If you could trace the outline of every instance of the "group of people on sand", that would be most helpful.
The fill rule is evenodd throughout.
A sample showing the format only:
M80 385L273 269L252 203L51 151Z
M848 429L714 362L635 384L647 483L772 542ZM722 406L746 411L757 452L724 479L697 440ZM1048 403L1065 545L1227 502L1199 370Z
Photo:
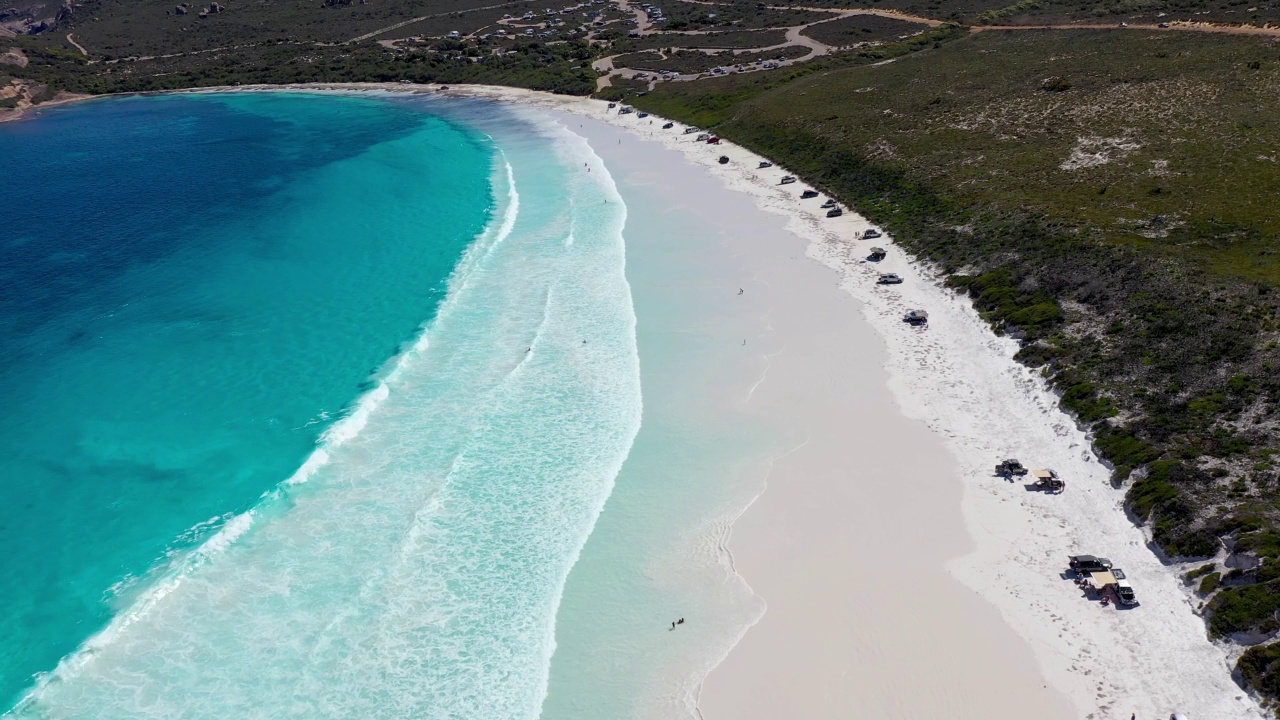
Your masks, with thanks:
M677 620L672 622L670 630L674 630L677 625L681 625L685 623L685 619L682 617Z

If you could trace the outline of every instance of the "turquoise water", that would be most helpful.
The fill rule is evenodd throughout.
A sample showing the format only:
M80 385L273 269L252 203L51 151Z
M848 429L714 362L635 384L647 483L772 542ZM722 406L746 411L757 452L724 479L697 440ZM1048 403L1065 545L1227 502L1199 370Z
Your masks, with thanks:
M492 149L480 135L420 112L353 98L247 95L110 100L51 112L46 119L0 126L0 155L7 159L6 207L0 286L0 393L7 401L0 423L0 549L0 638L0 697L10 697L128 604L141 577L204 538L297 469L321 433L359 393L374 371L432 315L456 261L489 219Z
M2 387L11 403L4 420L3 573L4 692L22 694L18 717L536 717L545 694L559 594L640 425L639 370L621 234L626 209L591 149L559 130L510 117L490 107L275 93L108 101L66 109L0 131L0 148L29 174L17 190L21 207L61 206L5 229L5 282L23 289L4 309Z

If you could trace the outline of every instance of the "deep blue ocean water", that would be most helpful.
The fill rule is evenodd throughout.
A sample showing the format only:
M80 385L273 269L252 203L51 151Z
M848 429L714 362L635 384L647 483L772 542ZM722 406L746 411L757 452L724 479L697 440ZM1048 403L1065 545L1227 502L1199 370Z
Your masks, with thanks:
M66 719L211 718L538 718L546 697L561 594L636 438L641 416L640 372L623 234L627 209L603 164L586 142L549 118L474 101L277 93L147 97L89 103L0 129L0 152L20 169L15 206L30 210L4 232L2 328L0 474L0 628L6 648L0 678L14 718Z
M475 131L412 107L352 97L257 94L107 100L58 109L37 120L0 125L6 217L0 228L0 570L0 707L111 620L157 573L299 469L319 437L368 386L371 376L429 321L446 292L446 279L492 215L493 144Z

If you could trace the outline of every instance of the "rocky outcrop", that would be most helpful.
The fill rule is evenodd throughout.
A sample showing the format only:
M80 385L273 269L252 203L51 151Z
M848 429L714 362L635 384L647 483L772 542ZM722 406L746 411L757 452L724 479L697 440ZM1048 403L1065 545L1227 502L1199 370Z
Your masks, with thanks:
M3 103L0 107L6 108L4 114L0 114L0 120L10 119L19 116L29 108L34 105L38 96L44 93L48 86L25 80L15 79L6 85L0 85L0 99Z
M68 24L73 20L74 12L74 6L72 0L64 0L54 19L54 26L64 26Z
M47 13L47 7L43 4L31 5L24 7L11 7L0 8L0 36L31 35L42 33L55 27L58 22L64 19L69 20L71 16L72 6L70 0L66 0L53 17L38 17Z
M57 104L83 98L89 96L70 93L64 91L54 92L46 85L28 80L15 79L6 84L0 84L0 122L20 119L33 108L42 107L46 104Z
M19 67L26 67L28 64L28 59L21 49L15 47L9 49L0 55L0 65L13 65Z

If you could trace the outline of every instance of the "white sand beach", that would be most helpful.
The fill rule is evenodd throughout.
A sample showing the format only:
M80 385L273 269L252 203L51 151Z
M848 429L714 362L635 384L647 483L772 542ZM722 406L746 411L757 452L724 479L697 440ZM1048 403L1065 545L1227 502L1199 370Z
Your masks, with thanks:
M795 440L764 472L763 494L735 521L728 544L738 573L768 608L707 680L698 704L703 717L841 717L854 710L872 717L950 717L976 720L995 717L1071 718L1070 704L1040 677L1030 647L1005 626L995 609L944 572L953 548L968 542L959 507L960 486L946 483L951 463L941 443L920 423L903 417L886 386L885 347L828 269L804 256L807 242L786 231L784 217L764 215L740 194L729 192L713 177L687 172L683 156L636 142L616 143L617 131L586 125L579 128L598 149L626 197L628 184L645 183L676 212L695 206L727 232L719 244L726 263L739 264L747 294L767 319L760 336L749 338L741 353L762 360L759 378L738 400L748 411L784 426Z
M1210 642L1174 567L1163 567L1122 509L1122 494L1037 374L1013 362L1014 341L994 336L968 304L885 239L858 240L869 224L854 211L829 221L814 200L798 200L804 183L779 186L785 168L756 170L760 157L727 143L714 148L661 126L662 119L610 113L605 103L501 88L466 88L467 95L549 107L606 122L649 144L644 151L615 156L606 137L586 133L615 175L626 177L621 163L657 162L664 149L681 152L688 173L704 173L786 220L773 245L743 246L770 292L772 319L782 347L750 402L804 423L810 441L774 465L766 490L735 524L729 546L740 574L769 609L706 681L699 704L703 718L830 717L999 717L1165 718L1177 711L1189 718L1249 718L1266 716L1229 675L1236 648ZM1091 601L1063 574L1068 554L1105 554L1126 570L1139 596L1141 607L1121 610ZM1048 496L992 476L992 465L1010 455L1033 467L1054 467L1069 482L1066 493ZM900 322L902 312L928 308L931 327L919 332ZM888 287L875 285L878 272L898 272L906 282ZM890 250L882 264L864 261L873 244ZM785 262L802 250L811 262Z
M498 100L582 119L574 130L588 139L626 195L628 182L683 206L697 203L744 275L760 314L762 349L744 345L761 370L736 401L738 410L781 422L804 439L760 468L731 529L697 528L710 538L728 536L723 569L726 592L747 587L762 611L706 677L692 679L685 705L665 687L661 698L636 704L637 717L676 717L683 707L705 720L796 717L819 718L1167 718L1176 711L1190 720L1267 717L1230 676L1237 647L1210 642L1178 568L1163 566L1122 508L1123 493L1110 487L1109 474L1037 373L1014 363L1015 341L993 335L969 304L886 238L859 239L870 225L851 208L834 220L818 208L823 199L800 200L805 184L778 185L785 168L756 169L762 158L729 143L709 147L655 117L619 116L603 102L505 88L453 87L449 94ZM1106 555L1127 572L1142 605L1122 610L1088 599L1064 573L1068 554ZM1049 496L993 476L992 466L1006 456L1056 470L1068 482L1065 493ZM902 313L920 307L930 312L927 331L902 323ZM316 89L405 91L404 86L324 86ZM879 272L899 273L902 285L877 286ZM889 249L882 263L865 260L872 245Z

